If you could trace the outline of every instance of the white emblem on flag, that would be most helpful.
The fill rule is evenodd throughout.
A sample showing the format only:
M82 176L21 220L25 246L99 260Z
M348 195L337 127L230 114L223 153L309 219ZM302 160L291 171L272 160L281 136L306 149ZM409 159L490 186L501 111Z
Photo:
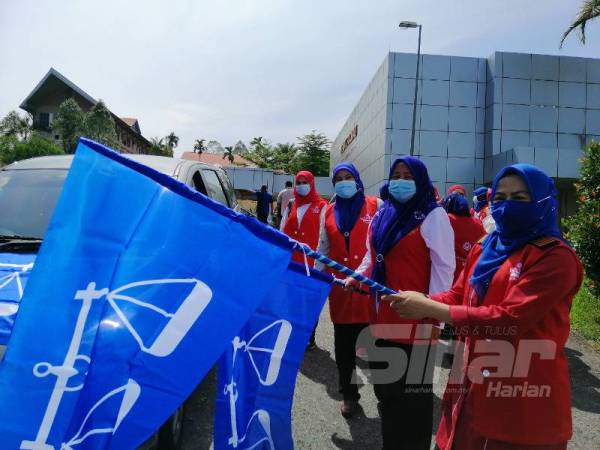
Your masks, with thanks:
M77 291L73 299L81 301L81 306L73 334L65 359L61 365L53 365L49 362L40 362L33 367L33 374L40 379L49 375L56 376L56 381L35 441L23 440L20 448L30 450L54 450L53 446L47 443L62 397L66 393L78 391L84 387L83 383L76 386L68 386L69 379L80 374L80 370L74 366L78 360L90 365L91 360L89 355L78 354L85 326L93 301L105 298L137 343L142 351L158 357L165 357L172 353L202 313L212 298L212 291L207 285L196 279L160 279L134 282L111 291L106 288L96 290L96 283L90 282L86 289ZM61 450L70 450L92 435L103 433L114 434L141 394L140 384L130 378L126 384L104 395L90 410L85 417L75 436L61 446ZM131 295L127 295L126 291L138 288L182 284L192 285L192 289L183 300L175 312L169 312L152 303L140 300ZM140 308L144 308L164 317L166 322L161 331L146 342L131 322L134 317L128 317L117 302L125 302ZM107 404L111 407L118 406L115 424L111 428L92 429L82 435L82 431L91 415L100 407ZM118 327L122 325L116 321L104 319L99 325ZM113 400L123 396L116 406Z
M34 263L24 264L18 264L0 263L0 270L11 270L10 274L0 277L0 291L14 284L16 286L19 300L22 298L23 292L23 285L21 280L21 276L32 269ZM0 316L9 316L13 315L17 312L19 305L15 302L0 302Z
M242 351L246 354L261 385L266 386L271 386L277 381L283 359L292 330L292 324L286 320L278 320L273 322L253 335L247 343L237 336L232 340L233 354L232 375L230 383L225 386L224 395L229 396L229 400L231 419L231 430L232 434L228 442L232 447L236 448L246 440L250 430L254 427L259 426L260 438L244 447L245 450L249 450L257 448L267 448L271 450L275 449L270 427L270 416L267 411L260 409L253 413L247 425L243 436L239 436L236 405L239 394L237 388L235 373L238 351ZM258 363L255 358L268 355L267 365Z

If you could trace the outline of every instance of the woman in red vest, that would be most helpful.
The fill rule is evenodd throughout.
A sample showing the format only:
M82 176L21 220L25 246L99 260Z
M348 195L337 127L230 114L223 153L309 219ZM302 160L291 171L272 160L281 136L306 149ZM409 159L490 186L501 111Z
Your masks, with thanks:
M340 163L333 169L333 181L335 192L335 203L327 205L321 227L318 251L354 270L359 266L366 252L365 243L369 226L381 201L375 197L365 195L363 185L358 172L354 165L349 163ZM357 291L345 290L341 286L333 285L329 297L329 309L334 328L334 338L335 360L338 369L340 392L343 396L341 412L344 417L350 417L356 412L360 396L357 385L352 383L352 376L356 366L356 346L359 335L369 325L370 297ZM327 271L338 279L344 276L340 273L327 268ZM316 269L323 270L325 266L317 261L314 265Z
M517 164L500 170L494 181L492 191L492 212L497 229L471 251L459 280L450 291L428 297L416 292L404 292L386 298L400 315L416 319L425 317L452 323L460 333L462 347L460 373L453 371L442 404L442 417L436 439L440 450L565 450L572 433L569 371L564 347L569 335L569 311L572 300L582 283L582 267L575 253L563 240L557 225L556 190L552 179L535 167L527 164Z
M443 292L451 286L455 265L453 232L446 212L436 202L434 190L425 165L418 159L408 156L397 159L391 166L388 183L380 190L385 201L372 222L369 235L367 252L358 271L397 291L418 289L432 293ZM383 445L384 449L429 450L431 441L433 406L432 380L434 364L428 364L431 342L436 336L432 325L409 319L401 319L389 305L376 299L372 306L371 331L376 339L375 348L369 349L369 361L373 383L381 417ZM347 279L348 286L357 284ZM389 359L390 353L396 355Z
M464 196L462 197L466 197L466 190L464 186L459 184L454 184L447 189L447 196L449 196L455 193Z
M296 174L295 181L294 200L291 205L287 205L284 211L280 227L281 231L295 240L306 244L312 249L316 249L318 243L319 237L321 218L325 211L324 206L328 203L319 196L315 186L313 174L309 171L301 171ZM301 264L308 264L312 266L314 262L312 258L308 258L300 251L295 251L292 257L292 260ZM306 349L313 349L316 345L315 340L316 324Z
M447 213L454 232L454 240L456 264L454 275L454 283L457 279L464 267L467 255L476 242L487 234L481 222L472 216L469 210L469 206L465 197L455 191L444 199L443 206Z

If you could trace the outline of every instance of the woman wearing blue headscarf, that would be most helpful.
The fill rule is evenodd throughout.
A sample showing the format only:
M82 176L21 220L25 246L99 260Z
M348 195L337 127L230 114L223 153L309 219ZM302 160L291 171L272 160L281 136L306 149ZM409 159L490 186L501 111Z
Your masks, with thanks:
M441 420L437 435L438 449L565 450L572 433L569 372L564 347L569 335L569 311L572 300L582 283L582 267L575 253L563 239L557 225L557 208L556 191L553 180L536 167L525 164L515 164L500 171L494 180L491 197L491 209L497 228L470 252L463 273L450 291L430 297L416 292L404 292L386 298L397 312L404 317L435 319L452 323L460 334L462 364L459 373L452 373L443 401Z
M354 165L349 163L341 163L334 168L332 180L335 192L335 202L327 206L321 221L321 227L318 251L343 264L352 269L356 269L362 260L366 251L365 242L369 225L381 202L377 197L364 195L364 187L358 171ZM343 402L340 409L343 417L351 417L357 410L360 395L356 384L352 383L352 377L356 367L356 346L358 337L369 324L370 299L368 295L356 291L346 290L339 286L333 285L329 297L329 309L334 328L334 339L335 359L338 370L340 392L343 396ZM344 276L340 273L327 268L328 272L339 278ZM316 262L315 269L324 270L323 264Z
M397 159L391 166L388 181L380 192L385 201L373 220L367 244L368 250L358 271L397 291L416 290L434 293L446 291L452 283L455 264L453 232L446 212L436 202L434 190L425 165L418 159L407 156ZM413 320L400 318L387 303L376 300L372 303L371 320L371 331L376 340L369 356L375 393L379 401L384 449L405 449L417 450L430 448L433 415L432 370L424 370L425 366L432 369L432 365L427 363L431 341L436 337L432 325ZM396 355L403 355L412 363L404 373L390 373L382 355L391 352ZM409 375L415 373L414 366L421 367L419 377ZM402 356L394 362L401 364ZM356 284L348 280L347 285Z

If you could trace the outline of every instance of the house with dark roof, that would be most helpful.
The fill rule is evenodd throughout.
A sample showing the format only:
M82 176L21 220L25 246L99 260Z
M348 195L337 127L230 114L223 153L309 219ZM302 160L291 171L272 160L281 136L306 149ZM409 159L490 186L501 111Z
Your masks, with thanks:
M58 112L59 107L66 99L73 98L84 111L89 111L98 101L52 67L33 90L21 104L19 107L33 115L33 128L58 142L61 137L52 131L52 122ZM112 117L115 123L115 129L118 140L118 150L124 153L132 153L147 154L152 144L142 136L138 119L126 117L122 118L111 112Z

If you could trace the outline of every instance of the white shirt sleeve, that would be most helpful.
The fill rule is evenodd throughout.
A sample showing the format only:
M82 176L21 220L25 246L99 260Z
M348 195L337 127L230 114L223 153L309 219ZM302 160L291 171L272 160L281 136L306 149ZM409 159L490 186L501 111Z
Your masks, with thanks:
M429 290L429 294L433 294L447 291L451 287L453 279L455 267L454 232L452 228L446 211L442 207L437 207L430 212L421 225L421 234L426 244L430 251L431 267Z
M280 231L284 232L283 231L285 226L288 218L288 213L290 208L288 208L288 205L284 205L286 206L283 206L282 218L280 224Z
M482 223L485 230L488 235L494 231L495 231L496 225L495 227L495 222L491 214L489 214L483 219Z
M318 245L316 251L321 254L325 256L329 256L330 245L327 233L325 227L326 206L324 206L321 211L320 218L320 229L319 240ZM323 271L325 270L325 265L317 260L314 261L314 267L316 270Z

